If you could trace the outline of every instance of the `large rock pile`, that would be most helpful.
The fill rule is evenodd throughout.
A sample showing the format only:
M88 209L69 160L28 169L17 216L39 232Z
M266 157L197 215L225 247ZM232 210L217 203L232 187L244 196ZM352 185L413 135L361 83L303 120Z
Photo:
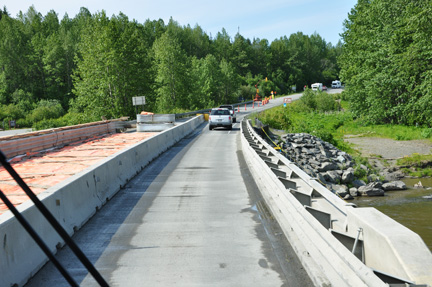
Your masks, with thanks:
M406 185L401 181L381 182L378 175L373 174L365 165L357 165L352 157L345 152L339 150L331 144L309 134L300 133L298 134L287 134L282 136L280 144L283 148L285 155L311 176L317 179L330 190L335 192L345 199L351 199L356 196L364 195L369 196L382 196L386 190L397 190L406 189ZM354 170L358 168L363 169L368 176L368 185L363 181L356 178Z

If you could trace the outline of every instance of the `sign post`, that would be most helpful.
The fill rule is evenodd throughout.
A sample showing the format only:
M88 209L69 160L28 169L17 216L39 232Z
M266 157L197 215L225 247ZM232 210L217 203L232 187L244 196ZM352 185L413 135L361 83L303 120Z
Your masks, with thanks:
M137 105L141 105L144 106L145 104L145 96L142 96L138 97L134 97L132 98L133 102L133 106L135 106L135 110ZM136 109L136 113L137 115L137 111Z

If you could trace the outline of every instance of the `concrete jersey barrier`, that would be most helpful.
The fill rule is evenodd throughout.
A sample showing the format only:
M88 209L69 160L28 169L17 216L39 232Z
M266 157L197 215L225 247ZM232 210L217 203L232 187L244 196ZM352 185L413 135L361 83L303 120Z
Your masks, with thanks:
M150 162L176 143L196 129L204 120L202 115L178 125L155 136L151 137L105 159L91 167L73 176L42 193L38 196L66 231L71 235L84 225L91 217L131 179ZM47 262L47 258L40 248L27 233L10 211L0 215L0 287L22 286ZM65 244L40 213L30 200L18 206L17 208L41 237L54 254L57 249Z

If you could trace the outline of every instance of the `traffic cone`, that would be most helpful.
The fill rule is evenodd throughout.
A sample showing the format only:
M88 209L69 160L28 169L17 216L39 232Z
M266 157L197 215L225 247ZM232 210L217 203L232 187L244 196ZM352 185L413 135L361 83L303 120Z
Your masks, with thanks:
M245 105L245 112L246 110L246 103Z

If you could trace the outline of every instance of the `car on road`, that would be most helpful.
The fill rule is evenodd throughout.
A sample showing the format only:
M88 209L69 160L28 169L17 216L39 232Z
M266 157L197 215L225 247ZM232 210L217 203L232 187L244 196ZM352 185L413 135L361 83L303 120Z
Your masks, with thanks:
M215 108L211 110L209 117L209 130L211 130L217 127L222 127L226 128L230 130L232 129L232 118L230 110L226 108Z
M233 105L229 105L225 104L226 105L220 105L219 108L225 108L229 109L231 114L233 123L236 123L236 116L235 109Z

